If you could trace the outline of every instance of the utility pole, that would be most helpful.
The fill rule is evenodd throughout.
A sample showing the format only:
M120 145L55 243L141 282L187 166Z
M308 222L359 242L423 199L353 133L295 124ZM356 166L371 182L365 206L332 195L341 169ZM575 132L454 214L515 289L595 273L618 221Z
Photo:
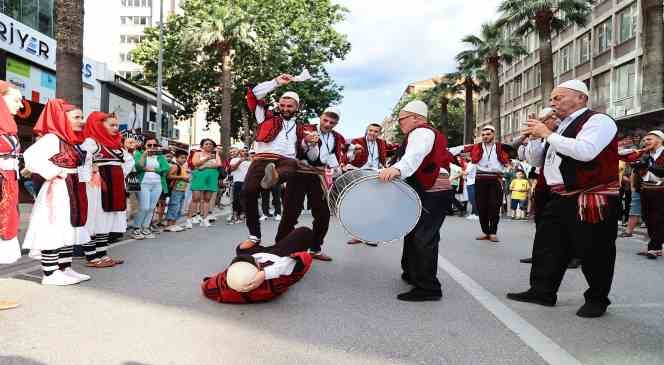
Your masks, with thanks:
M161 126L162 128L162 95L163 73L163 5L163 0L160 0L159 32L159 47L158 66L157 89L157 112L155 133L158 141L161 141L162 135Z

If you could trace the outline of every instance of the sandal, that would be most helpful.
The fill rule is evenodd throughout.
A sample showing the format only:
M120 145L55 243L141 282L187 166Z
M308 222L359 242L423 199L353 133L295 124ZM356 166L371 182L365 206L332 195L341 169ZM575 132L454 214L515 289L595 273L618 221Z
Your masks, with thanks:
M124 262L124 260L120 259L114 259L108 256L105 256L100 259L105 262L110 262L114 265L112 266L123 264Z
M95 268L109 268L114 266L113 262L106 261L101 259L96 259L98 260L88 261L85 265L86 267Z

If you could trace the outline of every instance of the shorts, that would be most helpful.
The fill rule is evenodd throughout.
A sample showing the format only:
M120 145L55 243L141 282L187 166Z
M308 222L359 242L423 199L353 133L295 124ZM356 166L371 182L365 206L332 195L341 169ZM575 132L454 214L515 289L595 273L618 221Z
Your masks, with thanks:
M526 211L528 207L528 201L527 199L523 200L513 199L511 201L511 209L514 210L515 210L520 207L520 209Z
M640 217L642 214L641 201L639 192L631 192L631 199L629 215L631 216L635 216Z
M192 174L191 187L191 191L195 191L218 192L218 186L219 170L215 168L208 168L201 170L194 170Z

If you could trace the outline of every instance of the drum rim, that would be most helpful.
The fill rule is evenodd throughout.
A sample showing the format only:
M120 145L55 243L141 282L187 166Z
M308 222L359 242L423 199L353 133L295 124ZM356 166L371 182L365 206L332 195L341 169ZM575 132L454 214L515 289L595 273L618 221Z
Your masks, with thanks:
M422 204L421 199L414 189L406 183L400 180L393 180L391 183L399 184L408 189L413 193L417 207L417 216L413 224L407 229L405 234L389 240L381 241L365 240L351 233L347 226L342 222L339 211L338 206L343 199L344 195L349 191L349 188L367 180L378 179L378 175L374 176L365 176L359 179L352 184L343 188L337 199L337 206L334 210L334 214L337 220L349 236L355 239L361 240L368 243L391 243L403 239L403 237L413 230L419 221L422 214ZM330 204L329 195L331 189L328 193L328 205Z

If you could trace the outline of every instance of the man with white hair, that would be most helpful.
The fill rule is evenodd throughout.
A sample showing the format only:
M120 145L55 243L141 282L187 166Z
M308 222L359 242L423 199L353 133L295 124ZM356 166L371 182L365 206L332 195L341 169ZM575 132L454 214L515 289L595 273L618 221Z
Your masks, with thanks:
M611 302L608 297L611 287L615 266L618 210L618 156L617 125L610 116L590 110L587 106L589 95L588 87L581 81L571 80L561 84L551 92L550 104L561 121L555 133L538 119L529 119L524 133L532 137L526 151L529 162L542 168L537 186L545 195L538 218L533 250L533 259L530 276L530 289L524 292L507 294L508 299L554 307L557 300L557 292L570 260L577 254L582 261L582 270L590 288L584 293L585 303L577 312L578 316L587 318L602 316Z
M448 170L452 157L447 148L447 139L443 134L428 123L428 106L420 100L414 100L404 106L398 116L399 127L406 136L397 154L399 161L390 167L380 171L379 178L384 181L390 181L396 178L401 178L417 191L422 203L422 213L414 229L405 236L401 264L403 272L402 279L413 286L413 290L398 295L397 299L404 301L436 301L442 298L441 284L437 278L437 264L440 230L445 218L445 214L449 209L454 192L452 190L447 175L440 174L441 168Z
M264 82L249 90L247 97L247 103L250 110L254 113L258 123L255 141L255 155L252 163L245 177L243 195L246 223L249 230L248 240L258 244L261 239L261 233L258 208L258 199L261 189L269 189L278 184L284 183L296 171L297 165L296 157L298 150L307 141L313 141L313 136L304 134L304 123L299 123L296 119L300 101L298 94L292 91L284 92L278 102L278 109L268 111L265 96L280 86L284 86L296 80L294 76L287 74L282 74L274 79Z

